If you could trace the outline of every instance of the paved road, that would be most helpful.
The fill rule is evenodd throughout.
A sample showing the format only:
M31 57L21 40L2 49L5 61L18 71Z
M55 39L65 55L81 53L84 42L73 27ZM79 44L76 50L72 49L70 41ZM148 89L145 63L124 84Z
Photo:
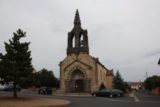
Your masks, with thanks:
M52 96L55 98L57 98L69 100L72 102L70 106L68 107L159 107L160 103L158 100L154 101L153 99L150 99L150 101L144 101L139 100L139 102L137 102L133 99L135 98L128 97L112 98L95 97L90 96L86 97L74 97L76 96L72 97L71 96L69 97Z
M138 99L140 102L160 102L160 96L155 95L151 94L144 93L140 92L134 92L134 94Z
M114 98L107 98L91 97L68 97L64 98L63 96L63 98L71 101L72 102L70 106L71 107L159 107L160 105L160 101L156 100L156 101L153 99L151 99L148 101L139 100L139 102L137 102L133 99L135 98L126 97Z
M22 92L18 94L21 96L29 96L36 97L51 98L62 99L69 100L71 101L71 105L68 106L71 107L159 107L160 105L160 97L158 96L151 95L147 95L142 93L135 93L135 95L139 101L135 101L135 99L131 97L127 97L111 98L96 97L88 96L51 96L43 95L39 95L36 93L30 93ZM8 93L8 95L10 94L12 93Z

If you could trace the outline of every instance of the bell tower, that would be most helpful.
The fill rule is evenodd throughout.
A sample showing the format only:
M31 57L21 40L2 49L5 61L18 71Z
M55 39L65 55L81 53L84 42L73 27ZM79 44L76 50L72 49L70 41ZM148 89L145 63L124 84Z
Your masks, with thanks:
M88 38L87 34L87 30L85 30L81 27L81 23L79 13L77 9L76 12L74 20L74 26L70 32L68 33L67 56L60 62L59 67L60 65L60 91L62 94L69 93L90 93L99 90L100 85L103 83L105 87L109 88L110 90L112 87L112 83L114 75L113 76L113 71L108 70L98 59L99 58L95 58L90 55L89 54Z
M68 33L68 42L67 51L67 55L69 55L73 53L78 54L81 52L89 54L88 38L87 34L87 30L82 29L81 27L81 23L79 13L77 9L76 12L74 22L74 26L72 30Z

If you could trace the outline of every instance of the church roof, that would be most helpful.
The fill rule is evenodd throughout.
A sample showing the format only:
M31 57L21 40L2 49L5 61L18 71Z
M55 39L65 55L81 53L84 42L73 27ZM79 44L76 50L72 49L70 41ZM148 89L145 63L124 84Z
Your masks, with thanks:
M105 67L99 60L98 58L94 58L93 56L93 59L97 61L97 63L101 65L106 71L106 76L113 76L114 74L113 73L113 69L110 70Z

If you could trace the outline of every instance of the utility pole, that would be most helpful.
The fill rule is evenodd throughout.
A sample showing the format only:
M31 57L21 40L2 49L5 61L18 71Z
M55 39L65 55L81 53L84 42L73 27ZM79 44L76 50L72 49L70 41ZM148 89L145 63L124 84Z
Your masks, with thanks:
M148 77L148 72L146 70L146 80Z
M159 58L158 65L160 65L160 60Z

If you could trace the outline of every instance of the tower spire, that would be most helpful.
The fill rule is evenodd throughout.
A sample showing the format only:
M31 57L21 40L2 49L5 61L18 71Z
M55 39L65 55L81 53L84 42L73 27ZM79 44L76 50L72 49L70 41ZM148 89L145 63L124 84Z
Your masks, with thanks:
M74 21L74 26L72 30L68 33L68 44L67 51L67 55L70 55L72 53L79 54L81 52L89 54L88 38L87 34L87 30L82 29L81 27L81 23L78 10L77 8Z
M79 13L77 8L74 21L74 25L81 25L81 23Z

